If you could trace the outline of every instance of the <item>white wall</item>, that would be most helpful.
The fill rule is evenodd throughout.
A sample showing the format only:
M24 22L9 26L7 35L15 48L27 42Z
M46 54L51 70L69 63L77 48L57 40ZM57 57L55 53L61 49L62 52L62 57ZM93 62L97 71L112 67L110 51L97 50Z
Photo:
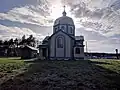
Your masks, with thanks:
M56 57L71 57L71 53L73 53L71 52L72 47L71 47L71 38L67 35L60 31L60 32L56 33L54 36L52 36L50 41L50 57L55 57L55 53L56 53ZM57 46L55 46L55 41L58 36L64 36L65 40L64 48L57 48ZM56 47L56 50L55 50L55 47ZM65 50L65 53L64 53ZM55 51L57 51L55 52ZM64 55L66 55L64 56ZM56 44L57 45L57 44Z

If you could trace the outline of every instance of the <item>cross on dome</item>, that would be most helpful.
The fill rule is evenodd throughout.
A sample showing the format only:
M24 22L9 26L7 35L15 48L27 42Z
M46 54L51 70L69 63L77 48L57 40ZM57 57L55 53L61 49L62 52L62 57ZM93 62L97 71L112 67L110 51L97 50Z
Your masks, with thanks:
M64 12L66 7L64 4L63 8L64 6Z
M66 14L65 8L66 8L64 4L63 8L64 6L64 10L62 14L64 15L62 16L66 16L67 12Z

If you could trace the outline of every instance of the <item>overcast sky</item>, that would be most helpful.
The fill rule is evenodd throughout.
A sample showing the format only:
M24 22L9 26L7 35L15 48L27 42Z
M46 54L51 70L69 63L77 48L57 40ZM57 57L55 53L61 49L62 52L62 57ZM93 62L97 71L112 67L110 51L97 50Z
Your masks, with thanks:
M68 16L72 17L75 23L76 27L76 35L84 35L85 39L88 43L88 51L91 52L115 52L115 49L118 48L120 52L120 0L0 0L0 39L6 39L20 37L23 35L28 35L32 34L41 41L49 32L49 35L53 34L52 33L52 27L55 19L61 16L62 15L63 7L64 3L66 6L66 11Z

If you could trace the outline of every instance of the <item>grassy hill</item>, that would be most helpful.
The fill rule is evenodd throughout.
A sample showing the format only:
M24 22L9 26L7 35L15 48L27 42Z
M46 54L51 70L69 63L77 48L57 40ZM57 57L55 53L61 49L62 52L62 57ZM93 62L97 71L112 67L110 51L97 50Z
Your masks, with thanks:
M5 89L9 90L13 89L14 90L18 89L23 90L120 90L120 61L118 60L99 60L95 59L97 60L89 60L71 61L37 61L27 62L25 63L30 63L30 65L25 73L19 75L12 79L11 79L0 86L0 89Z

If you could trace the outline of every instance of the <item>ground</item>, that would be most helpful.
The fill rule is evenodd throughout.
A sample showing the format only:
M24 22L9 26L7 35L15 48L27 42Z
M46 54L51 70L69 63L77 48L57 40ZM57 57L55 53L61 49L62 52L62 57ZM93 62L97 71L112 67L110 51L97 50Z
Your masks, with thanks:
M15 77L1 84L0 89L1 90L120 90L120 61L118 60L102 60L98 59L100 60L88 60L70 61L42 61L38 60L34 61L28 61L24 63L29 64L29 67L27 67L27 71L18 75Z
M23 72L25 67L28 65L22 60L20 60L20 57L8 58L10 57L7 58L0 58L0 85L8 80L10 79L8 78L12 78L10 77L14 78L14 76L18 75L18 74Z
M3 76L13 72L13 70L19 69L20 68L24 66L25 64L23 60L20 60L20 57L15 57L17 58L13 57L15 58L0 58L0 78L3 77Z

